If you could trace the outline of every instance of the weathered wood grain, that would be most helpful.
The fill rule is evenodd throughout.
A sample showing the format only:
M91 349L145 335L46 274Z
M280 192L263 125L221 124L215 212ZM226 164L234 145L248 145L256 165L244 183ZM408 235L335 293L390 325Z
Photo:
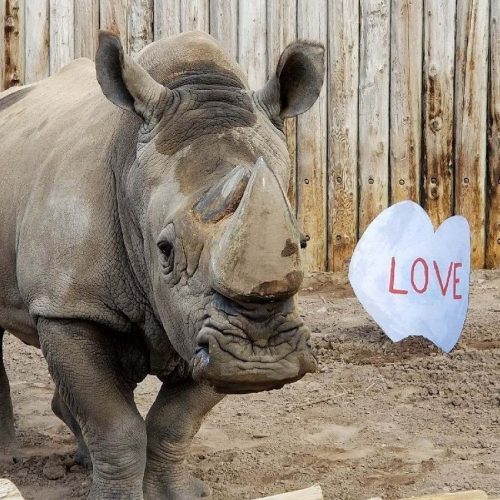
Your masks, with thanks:
M49 0L37 0L36 2L32 1L27 2L25 8L25 24L30 28L26 30L25 41L25 83L31 83L40 80L49 76Z
M266 0L239 0L239 20L238 37L239 49L239 63L243 70L248 76L248 80L250 88L255 90L263 86L267 78L266 15Z
M24 0L4 0L4 6L3 11L4 15L3 46L3 88L6 89L12 86L24 84L24 78L25 50L24 43L25 37L24 22Z
M359 230L360 236L368 225L380 211L388 206L389 166L388 162L389 150L389 92L390 4L389 0L366 0L361 2L360 16L361 20L360 33L359 120L359 184L360 188L359 199Z
M6 479L0 479L0 500L24 500L20 492L16 486L10 481Z
M455 81L455 213L463 215L467 218L471 227L471 242L472 264L475 269L484 267L485 245L485 189L486 167L487 107L488 41L489 15L489 4L483 0L462 0L457 3L456 62Z
M285 0L277 0L267 3L267 50L268 72L269 77L274 74L280 56L285 47L296 39L296 3ZM290 159L290 179L288 193L288 197L293 208L296 209L296 118L285 119L284 128Z
M180 0L154 0L154 39L156 40L162 38L179 34L181 30L180 19Z
M128 51L128 18L129 0L100 0L100 29L111 31L120 36L121 41L125 51Z
M5 61L5 38L4 34L5 32L4 28L5 24L5 0L0 0L0 93L4 88Z
M153 0L129 0L130 2L128 21L128 45L130 54L135 54L140 51L143 47L147 45L153 41Z
M181 26L181 31L198 30L209 32L209 4L208 0L181 0L180 8Z
M390 202L394 203L409 199L420 203L421 131L422 57L423 0L391 0L391 64L390 87L390 165L391 183Z
M74 37L74 44L75 58L84 57L94 60L98 44L99 18L99 0L88 0L84 1L74 1L75 32Z
M50 56L50 75L58 72L62 67L70 62L74 59L74 17L73 2L67 2L67 0L51 0L50 5L50 48L49 52Z
M318 484L309 488L270 496L262 498L255 500L323 500L323 496L321 488Z
M359 3L348 0L339 0L329 7L329 36L328 45L330 66L327 80L328 90L328 222L328 270L341 270L346 268L356 244L358 229L358 177L357 173L358 157L358 81L359 59Z
M488 161L487 192L486 261L486 268L500 268L500 0L491 0L490 29L490 50L489 93L488 126Z
M422 167L423 185L422 201L434 225L438 226L453 213L453 157L452 153L453 141L453 113L455 29L455 0L424 0L424 66L423 83L424 87L423 138L423 163Z
M327 115L326 85L324 85L318 99L309 111L297 117L297 213L299 226L309 239L307 248L303 253L306 269L310 271L325 270L327 263ZM299 0L297 7L297 34L299 38L312 39L322 42L327 47L327 2L323 0Z
M238 54L238 0L210 0L210 32L222 45L228 54L237 60Z

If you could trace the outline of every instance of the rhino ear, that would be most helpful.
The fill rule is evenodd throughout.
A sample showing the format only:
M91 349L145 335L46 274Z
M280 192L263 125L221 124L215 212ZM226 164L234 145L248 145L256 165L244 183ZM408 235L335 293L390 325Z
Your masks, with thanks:
M298 115L306 111L312 106L319 96L323 83L325 69L324 64L324 47L320 43L299 40L288 45L281 55L275 73L260 91L256 93L258 99L268 110L273 116L278 116L282 119Z
M125 54L119 37L113 33L106 31L100 31L98 49L96 55L96 73L97 79L105 96L113 103L121 108L135 113L142 117L144 121L150 123L157 119L163 108L168 90L153 79L151 75L137 62L129 56Z

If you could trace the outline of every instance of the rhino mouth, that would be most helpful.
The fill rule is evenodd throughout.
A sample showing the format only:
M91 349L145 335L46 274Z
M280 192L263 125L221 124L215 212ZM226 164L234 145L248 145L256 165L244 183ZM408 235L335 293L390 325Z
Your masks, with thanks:
M311 352L309 344L310 332L300 319L286 322L266 334L265 329L271 326L267 324L253 325L260 330L260 338L256 338L255 330L250 334L240 328L235 328L233 324L222 327L209 319L204 324L197 337L197 347L191 363L193 379L208 382L220 393L247 393L280 388L303 377L306 373L316 371L316 361Z

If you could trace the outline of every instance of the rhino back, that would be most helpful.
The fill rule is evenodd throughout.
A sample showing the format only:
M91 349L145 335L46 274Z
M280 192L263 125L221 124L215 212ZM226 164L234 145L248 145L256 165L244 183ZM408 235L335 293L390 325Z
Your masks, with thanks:
M0 133L2 148L0 159L0 175L3 180L0 195L0 252L4 257L0 262L0 325L15 332L25 340L35 343L33 318L40 317L77 317L112 324L116 329L127 327L117 302L123 302L129 293L126 256L120 238L120 228L115 208L116 201L110 159L115 123L121 113L103 97L95 77L94 64L83 58L70 64L55 76L34 85L8 91L0 95Z

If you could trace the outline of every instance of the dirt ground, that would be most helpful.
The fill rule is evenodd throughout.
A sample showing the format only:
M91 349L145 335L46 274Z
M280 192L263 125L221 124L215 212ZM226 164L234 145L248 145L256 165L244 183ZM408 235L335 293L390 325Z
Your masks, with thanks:
M313 341L320 364L319 372L281 390L251 395L227 397L209 416L195 439L189 464L193 472L212 486L215 500L248 499L320 484L327 499L364 500L374 495L389 499L434 492L481 488L491 495L500 495L500 272L482 271L473 275L469 315L461 341L451 354L445 355L427 341L415 338L393 344L368 317L354 297L344 275L318 274L307 279L301 299L303 315L313 329ZM88 472L72 462L73 441L68 429L51 413L50 404L53 387L41 354L8 336L6 344L7 369L10 375L19 437L25 457L23 463L0 467L0 476L14 480L27 499L55 500L85 497L90 481ZM158 389L157 380L149 378L137 389L137 402L142 413L146 413Z

